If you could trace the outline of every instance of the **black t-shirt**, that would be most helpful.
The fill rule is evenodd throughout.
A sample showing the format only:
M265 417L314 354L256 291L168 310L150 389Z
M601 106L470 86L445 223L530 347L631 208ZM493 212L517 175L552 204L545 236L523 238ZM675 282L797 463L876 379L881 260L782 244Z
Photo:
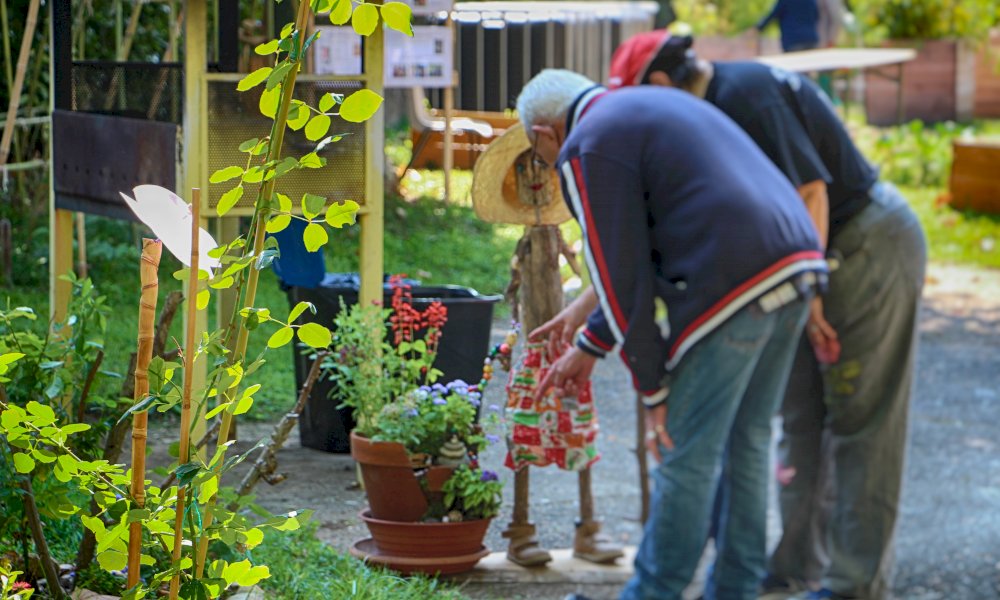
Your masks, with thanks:
M824 180L828 185L830 238L852 217L869 203L868 191L878 178L878 172L857 149L825 93L810 79L774 67L752 62L713 62L714 74L705 99L715 105L742 127L796 187L817 180Z

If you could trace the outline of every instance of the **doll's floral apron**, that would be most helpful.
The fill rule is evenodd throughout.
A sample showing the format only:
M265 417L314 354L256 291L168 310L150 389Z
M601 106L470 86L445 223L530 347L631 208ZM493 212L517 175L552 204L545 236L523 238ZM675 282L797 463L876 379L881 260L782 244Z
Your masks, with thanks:
M536 403L533 397L536 386L544 377L550 365L543 343L528 343L522 357L511 371L508 379L506 415L508 452L505 465L514 470L526 465L545 466L553 464L564 470L581 471L600 459L595 444L598 427L596 408L591 396L591 385L588 381L577 397L560 397L551 391Z

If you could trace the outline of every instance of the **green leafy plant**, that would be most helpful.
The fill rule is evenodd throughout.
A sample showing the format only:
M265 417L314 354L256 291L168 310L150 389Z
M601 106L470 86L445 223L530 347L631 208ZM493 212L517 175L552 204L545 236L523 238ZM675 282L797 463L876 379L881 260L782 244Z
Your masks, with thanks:
M459 511L465 519L477 519L490 518L498 514L502 501L502 485L496 472L462 465L445 483L443 487L445 507L446 511Z
M876 43L885 39L940 39L944 38L963 39L977 43L985 40L991 27L995 25L1000 17L994 0L864 0L853 4L853 10L866 26L866 42Z
M18 577L23 572L13 570L9 562L3 559L0 563L0 600L27 600L32 596L34 591L28 583L23 581L18 581Z

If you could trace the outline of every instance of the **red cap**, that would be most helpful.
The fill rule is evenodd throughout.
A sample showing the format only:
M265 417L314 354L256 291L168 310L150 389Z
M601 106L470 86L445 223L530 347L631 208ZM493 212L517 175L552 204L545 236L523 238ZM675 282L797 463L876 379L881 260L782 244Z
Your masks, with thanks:
M609 74L609 87L613 89L633 85L639 85L644 77L649 66L660 50L671 37L666 29L641 33L630 38L617 48L612 58Z

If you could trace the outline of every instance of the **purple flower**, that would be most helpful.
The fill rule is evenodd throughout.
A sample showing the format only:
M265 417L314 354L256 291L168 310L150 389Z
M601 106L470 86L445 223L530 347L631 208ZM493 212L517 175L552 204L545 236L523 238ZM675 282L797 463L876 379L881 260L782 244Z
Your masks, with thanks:
M448 390L447 389L444 385L443 385L439 383L436 383L432 386L432 390L436 392L442 393Z
M492 445L497 443L500 441L500 437L496 435L492 434L487 434L485 437L488 443Z
M467 389L470 385L464 381L460 379L456 379L448 383L447 386L450 389Z
M500 412L500 408L499 405L493 404L488 407L488 411L492 413L496 413Z
M439 406L443 405L447 405L448 401L443 398L438 397L433 399L433 404Z
M430 393L431 391L431 387L426 385L423 385L418 388L419 391L426 393Z
M408 410L406 414L411 417L417 417L419 413L417 409L415 408L411 408L413 409Z
M481 475L481 482L487 482L500 481L497 473L493 471L484 469Z

